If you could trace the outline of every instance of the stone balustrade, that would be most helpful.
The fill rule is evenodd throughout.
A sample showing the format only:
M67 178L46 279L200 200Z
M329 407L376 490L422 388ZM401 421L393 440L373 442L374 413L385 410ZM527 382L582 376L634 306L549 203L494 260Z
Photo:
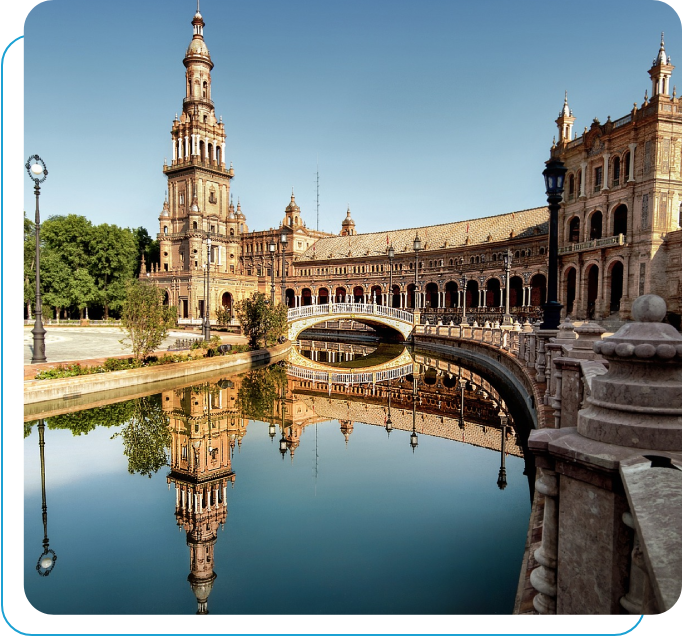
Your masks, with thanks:
M679 597L682 586L682 336L671 326L660 322L666 314L665 302L657 296L638 297L631 308L635 322L625 324L617 333L605 338L605 330L595 322L573 323L565 321L556 332L529 325L422 325L415 328L414 335L481 343L517 359L543 395L536 408L551 407L553 417L538 418L547 428L531 431L528 443L538 469L535 498L542 502L542 541L532 546L534 568L530 573L530 583L536 592L532 605L539 614L657 613L669 610Z

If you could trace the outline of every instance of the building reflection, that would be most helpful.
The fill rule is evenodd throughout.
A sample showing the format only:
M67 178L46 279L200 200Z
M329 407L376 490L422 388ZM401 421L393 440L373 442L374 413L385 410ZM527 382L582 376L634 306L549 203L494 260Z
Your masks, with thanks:
M197 600L197 614L208 614L208 599L217 575L214 571L214 551L219 527L223 527L227 516L227 486L235 481L232 460L235 444L241 444L248 422L236 406L239 378L221 380L217 383L187 387L162 393L163 410L168 417L171 434L169 485L173 484L176 496L175 515L178 526L185 530L187 543L190 550L190 573L187 579Z

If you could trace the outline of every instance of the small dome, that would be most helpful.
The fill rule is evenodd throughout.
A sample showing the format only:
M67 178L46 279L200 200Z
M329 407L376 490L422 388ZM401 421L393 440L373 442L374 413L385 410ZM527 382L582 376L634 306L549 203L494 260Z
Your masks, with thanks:
M285 211L288 212L300 211L300 207L296 204L295 197L293 192L292 190L291 200Z
M342 226L354 226L355 224L352 218L351 217L350 209L348 208L347 212L347 216L342 222Z
M670 58L666 54L664 46L664 34L662 31L661 36L661 42L659 52L655 61L654 62L655 66L660 64L665 65L670 64Z
M245 220L246 217L245 216L241 210L241 206L239 200L238 201L236 215L236 217L240 220Z
M190 43L188 47L186 55L189 56L196 55L200 55L205 56L210 58L210 54L205 42L202 38L194 38Z

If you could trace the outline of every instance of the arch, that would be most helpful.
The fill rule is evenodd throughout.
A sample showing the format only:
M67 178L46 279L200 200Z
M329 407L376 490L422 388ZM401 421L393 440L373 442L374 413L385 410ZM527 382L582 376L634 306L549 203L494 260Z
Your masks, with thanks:
M609 272L609 284L610 288L609 292L610 304L610 313L614 313L620 311L624 279L623 281L624 270L622 261L616 259L611 265Z
M627 233L627 214L628 212L626 204L622 204L617 207L613 213L613 235L616 236L620 234L625 236Z
M198 229L198 225L197 221L193 221L193 225L192 226L194 230Z
M337 287L334 294L335 302L339 303L343 303L346 302L347 291L345 287Z
M216 161L217 165L222 165L223 161L222 152L222 146L218 145L216 145Z
M592 319L595 317L597 300L599 291L599 266L596 264L590 264L587 269L586 273L587 287L587 315L588 319Z
M445 286L445 307L451 308L458 305L458 284L453 281L448 281Z
M435 308L439 308L439 293L438 284L431 282L426 285L425 292L425 301L426 307Z
M202 97L206 99L208 98L208 85L207 81L204 81L203 84Z
M531 295L530 302L531 306L543 306L546 301L546 290L547 280L545 275L541 273L537 273L532 277L530 282L531 286Z
M318 290L318 304L328 304L329 302L329 290L325 287L323 287Z
M566 291L566 309L567 315L573 314L576 295L576 290L577 272L575 267L569 267L564 274L564 278L565 282L564 287Z
M572 243L576 243L580 242L580 219L578 216L574 216L569 222L568 233L568 241Z
M310 288L303 288L301 294L301 306L308 306L312 304L312 292Z
M294 290L288 287L285 292L286 304L287 308L294 308L296 305L296 295Z
M163 228L163 232L166 236L168 233L168 226L164 226Z
M400 308L401 305L400 288L398 285L393 285L391 292L391 307L396 308Z
M235 232L234 228L230 228L230 236L234 236Z
M168 306L170 303L170 296L168 290L163 290L163 303L162 303L164 306Z
M466 290L466 304L467 308L474 308L479 307L479 286L478 281L471 279L467 281Z
M202 139L199 142L199 154L200 160L204 161L205 155L205 143Z
M510 277L509 286L509 303L510 307L523 307L523 281L521 277L517 276Z
M588 240L601 239L602 237L602 232L603 218L601 210L595 210L591 215L589 219L589 235Z
M383 305L383 292L382 288L378 285L373 285L370 290L370 295L374 303L379 305Z
M214 144L210 143L208 145L208 161L209 163L213 163L213 145Z
M500 280L496 278L492 278L487 281L486 287L485 304L486 307L499 307L501 304L501 289Z
M221 297L221 305L223 309L230 312L230 315L232 315L233 299L232 295L228 292L224 292Z
M364 288L361 286L356 286L353 290L353 302L356 303L364 303L365 300L364 295Z

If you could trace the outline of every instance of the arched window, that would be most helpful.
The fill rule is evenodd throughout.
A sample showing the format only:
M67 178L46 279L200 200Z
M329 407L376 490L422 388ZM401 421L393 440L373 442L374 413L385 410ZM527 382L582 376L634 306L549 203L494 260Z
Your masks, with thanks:
M576 216L571 219L569 226L569 242L575 243L580 242L580 219Z
M202 94L203 98L207 98L208 97L207 90L208 90L207 83L205 80L203 83L203 89Z
M592 215L590 218L590 234L589 238L590 240L602 238L602 215L601 211L597 210Z
M627 207L624 205L619 205L614 212L613 229L613 235L617 236L620 234L627 235Z
M628 178L629 180L631 156L629 151L625 154L624 163L624 179L626 182Z
M168 227L166 226L163 227L163 232L164 234L168 234Z
M620 183L620 170L621 172L620 157L615 157L613 161L613 177L612 184L617 187Z
M198 226L197 221L194 221L193 224L193 229L198 229Z

